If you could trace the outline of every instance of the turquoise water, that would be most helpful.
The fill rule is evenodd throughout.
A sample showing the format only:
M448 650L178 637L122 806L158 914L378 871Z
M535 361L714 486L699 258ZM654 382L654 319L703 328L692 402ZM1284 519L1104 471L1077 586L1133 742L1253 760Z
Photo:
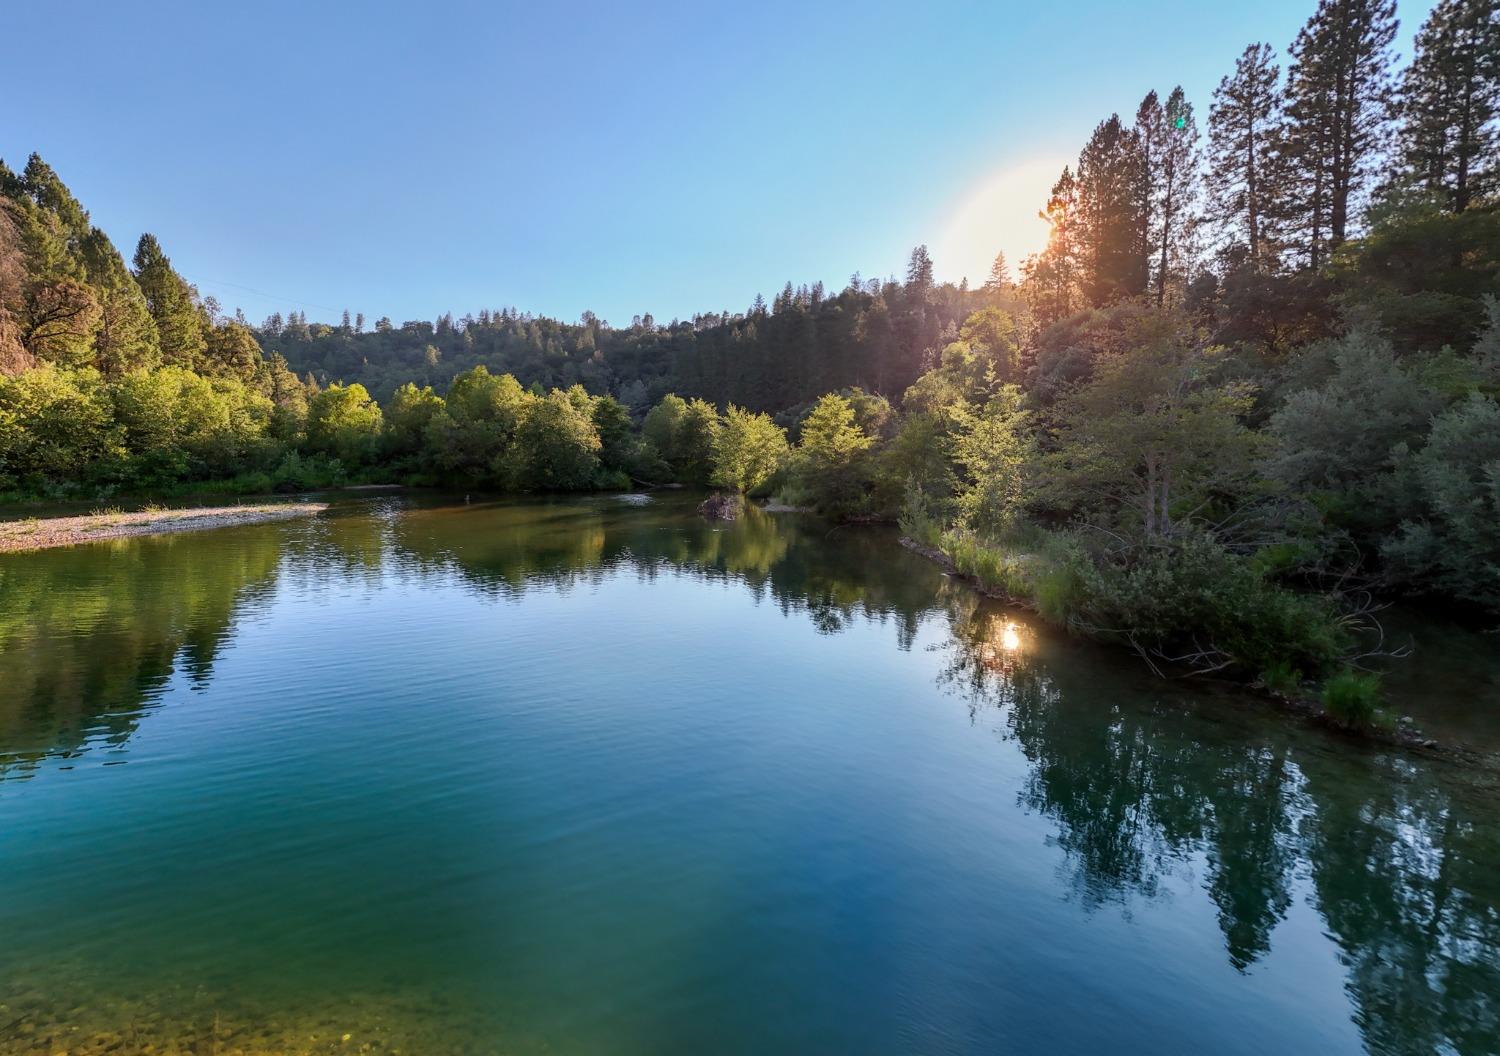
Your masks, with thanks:
M1500 1051L1500 794L1490 771L1339 739L1221 690L1157 681L1124 657L1054 636L978 599L880 533L758 513L727 527L699 521L687 499L602 498L557 503L425 505L389 499L346 504L319 518L0 557L0 1052L805 1053L1492 1053Z

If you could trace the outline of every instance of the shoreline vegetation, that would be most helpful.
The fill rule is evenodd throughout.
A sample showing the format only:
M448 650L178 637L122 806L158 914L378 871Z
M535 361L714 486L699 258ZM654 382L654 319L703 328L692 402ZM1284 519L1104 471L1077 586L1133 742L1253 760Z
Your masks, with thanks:
M150 506L139 511L127 512L117 509L98 510L86 515L34 518L0 522L0 553L28 552L105 540L278 521L319 514L328 509L327 503L294 501L242 505L172 509Z
M1336 714L1336 708L1330 708L1321 694L1309 693L1303 685L1275 684L1273 679L1262 678L1250 681L1235 680L1231 683L1242 691L1252 691L1282 711L1344 733L1409 749L1435 751L1451 757L1477 758L1469 749L1434 740L1406 722L1395 722L1382 715L1374 720L1354 721ZM900 545L937 565L951 577L961 581L981 595L1011 606L1027 610L1048 624L1072 633L1079 633L1079 629L1049 615L1043 609L1033 586L1028 585L1027 577L1015 573L1030 555L1003 554L998 550L987 551L985 560L976 561L972 550L962 566L942 543L923 541L902 532ZM986 574L986 570L1005 566L1007 561L1013 571L1009 575ZM1152 663L1158 675L1163 673Z
M130 266L47 162L33 154L20 173L0 162L0 500L116 502L121 495L267 495L385 482L493 493L626 491L635 483L718 489L848 523L891 521L977 579L1031 600L1050 623L1130 648L1157 673L1216 674L1317 705L1342 726L1394 733L1371 652L1386 598L1423 598L1495 619L1500 613L1500 65L1473 62L1500 51L1500 17L1493 0L1440 0L1427 17L1408 65L1395 64L1396 9L1389 0L1321 0L1282 60L1267 43L1249 44L1211 97L1196 104L1177 86L1103 118L1041 204L1049 241L1014 272L1001 253L982 285L939 281L926 246L912 250L903 277L793 286L742 311L615 326L587 311L574 323L505 308L398 324L345 311L337 325L274 312L259 325L200 296L149 232L140 237Z

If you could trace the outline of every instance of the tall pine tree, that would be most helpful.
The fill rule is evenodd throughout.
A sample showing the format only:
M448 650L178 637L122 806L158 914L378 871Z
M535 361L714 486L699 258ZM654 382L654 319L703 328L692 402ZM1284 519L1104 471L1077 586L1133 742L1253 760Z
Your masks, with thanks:
M1274 51L1268 44L1260 43L1249 45L1236 63L1235 72L1221 81L1210 110L1210 154L1208 174L1208 206L1212 219L1231 241L1243 243L1252 270L1269 271L1275 261L1273 225L1275 178L1272 170L1273 144L1280 119L1279 68L1273 63Z
M203 317L196 304L192 289L174 269L154 236L148 233L141 235L134 258L135 277L157 327L162 358L168 364L195 370L202 364L207 347Z
M1495 187L1500 161L1500 131L1495 122L1500 109L1500 0L1439 0L1416 38L1416 53L1403 78L1401 108L1401 152L1406 169L1424 188L1441 196L1448 209L1459 213Z
M1139 139L1134 130L1126 128L1115 114L1098 126L1080 155L1077 180L1078 206L1083 291L1088 302L1096 307L1145 292L1149 266L1145 236L1147 225L1146 198L1142 191L1143 169Z
M1395 0L1320 0L1317 10L1294 42L1286 90L1286 122L1279 149L1289 183L1283 216L1298 235L1307 266L1317 270L1349 235L1352 217L1388 131L1392 100L1390 46L1396 31Z

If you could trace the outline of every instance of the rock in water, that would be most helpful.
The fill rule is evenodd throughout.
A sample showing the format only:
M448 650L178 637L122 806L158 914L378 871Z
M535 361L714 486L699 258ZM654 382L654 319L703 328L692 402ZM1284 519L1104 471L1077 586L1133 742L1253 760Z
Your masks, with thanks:
M732 521L739 517L742 511L742 501L739 495L733 494L716 493L699 505L698 512L707 519L714 520Z

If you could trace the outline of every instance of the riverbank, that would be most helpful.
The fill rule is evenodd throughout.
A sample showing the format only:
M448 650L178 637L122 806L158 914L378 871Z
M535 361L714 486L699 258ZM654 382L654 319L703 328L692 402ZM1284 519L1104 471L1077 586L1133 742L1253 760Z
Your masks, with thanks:
M1261 680L1219 679L1243 691L1250 692L1282 711L1294 716L1351 736L1410 749L1437 751L1445 755L1475 760L1483 754L1455 745L1441 743L1425 735L1406 721L1359 725L1343 721L1331 714L1319 698L1300 689L1283 689L1271 686ZM946 550L903 534L900 540L901 545L939 566L951 577L965 583L978 593L1007 605L1025 609L1050 623L1054 623L1031 596L995 583L962 568ZM1162 674L1156 664L1151 668Z
M176 509L149 508L134 512L107 510L80 516L20 520L0 522L0 553L32 551L109 539L276 521L321 513L329 507L326 503L296 502L278 502L246 505Z

